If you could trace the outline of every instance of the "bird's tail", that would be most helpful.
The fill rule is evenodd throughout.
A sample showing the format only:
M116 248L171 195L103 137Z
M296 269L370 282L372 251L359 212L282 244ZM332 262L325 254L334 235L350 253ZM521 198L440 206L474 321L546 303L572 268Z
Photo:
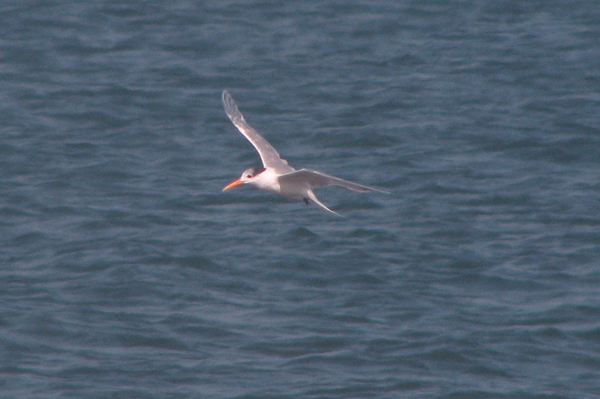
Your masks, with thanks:
M311 200L318 206L324 210L336 215L340 217L344 217L343 216L329 208L318 199L312 190L308 189L308 195Z

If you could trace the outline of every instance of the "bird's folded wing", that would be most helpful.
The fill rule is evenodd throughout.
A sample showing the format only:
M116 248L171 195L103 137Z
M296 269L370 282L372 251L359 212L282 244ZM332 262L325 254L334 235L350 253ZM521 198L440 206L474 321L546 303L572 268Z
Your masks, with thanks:
M226 112L231 121L238 129L250 142L255 148L259 154L265 168L270 167L280 173L287 173L295 169L288 165L286 160L282 159L278 153L268 141L247 123L229 92L225 90L222 94L222 101Z
M302 169L295 171L279 176L279 180L285 183L286 182L297 184L301 184L303 183L307 184L312 188L318 188L333 185L341 186L355 191L364 192L377 192L390 194L389 192L379 189L355 183L333 176L318 171L307 169Z

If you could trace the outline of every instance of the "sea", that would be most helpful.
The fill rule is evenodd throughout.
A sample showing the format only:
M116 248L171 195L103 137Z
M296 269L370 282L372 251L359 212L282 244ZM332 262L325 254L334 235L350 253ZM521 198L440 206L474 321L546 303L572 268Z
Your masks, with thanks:
M600 6L587 0L335 0L277 1L5 0L0 5L0 398L178 398L274 399L279 398L600 399ZM256 151L227 118L221 102L222 90L229 90L248 121L296 168L311 168L391 193L358 193L334 186L315 190L320 200L344 217L332 215L315 206L244 186L222 193L222 189L249 167L262 165Z

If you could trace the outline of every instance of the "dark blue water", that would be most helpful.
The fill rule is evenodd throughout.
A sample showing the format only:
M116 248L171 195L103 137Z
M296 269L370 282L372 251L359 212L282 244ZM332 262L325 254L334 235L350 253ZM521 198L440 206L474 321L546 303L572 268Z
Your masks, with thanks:
M599 398L600 385L600 9L591 1L390 1L368 2L334 0L293 2L4 1L0 17L0 398ZM320 199L346 219L247 187L221 193L222 187L260 159L225 116L219 99L223 88L231 91L247 119L296 167L309 167L391 191L392 195L360 194L333 187L317 191Z

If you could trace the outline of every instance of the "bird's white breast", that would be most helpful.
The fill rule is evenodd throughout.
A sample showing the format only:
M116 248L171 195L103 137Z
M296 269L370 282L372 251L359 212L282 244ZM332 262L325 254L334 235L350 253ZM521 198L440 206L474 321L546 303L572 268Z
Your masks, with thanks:
M271 168L268 168L254 178L251 183L260 189L271 192L279 194L281 193L281 188L277 175Z

